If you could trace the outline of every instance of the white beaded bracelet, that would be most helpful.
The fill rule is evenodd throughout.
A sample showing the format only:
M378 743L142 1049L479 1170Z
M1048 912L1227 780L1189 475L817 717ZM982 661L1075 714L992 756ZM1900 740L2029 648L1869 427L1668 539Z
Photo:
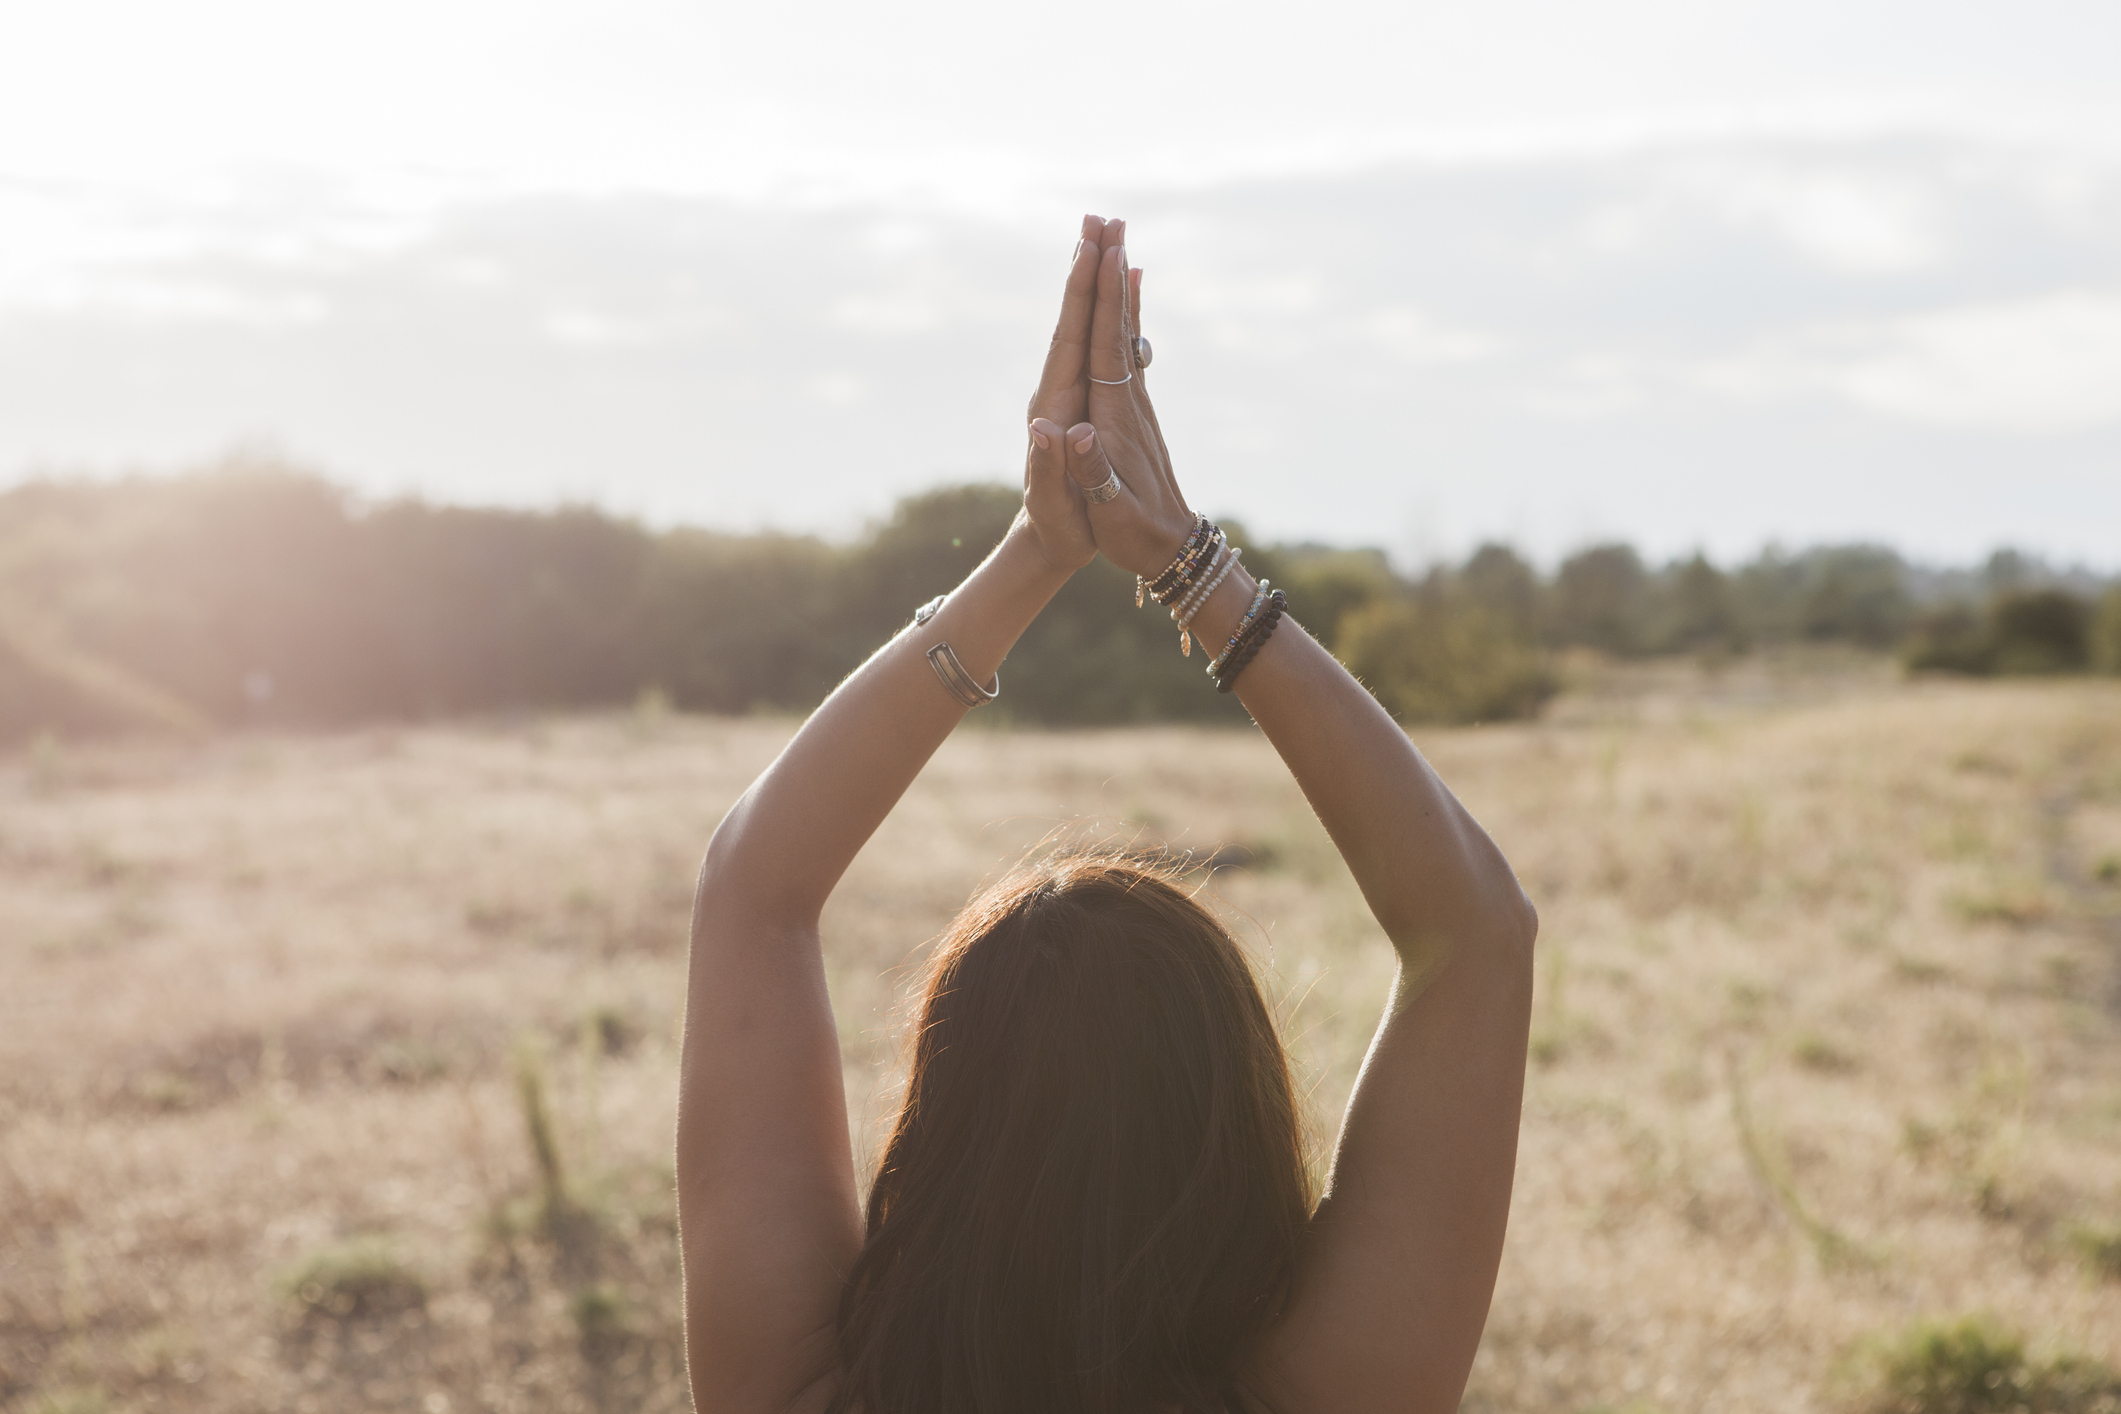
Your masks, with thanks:
M1173 616L1181 628L1181 642L1182 656L1190 657L1190 624L1193 617L1236 566L1242 555L1241 548L1232 547L1215 572L1204 580L1199 590L1186 601L1183 614L1174 609Z
M1171 620L1183 628L1197 607L1217 581L1216 576L1227 562L1230 551L1224 544L1216 544L1199 576L1175 604L1170 606L1169 613Z

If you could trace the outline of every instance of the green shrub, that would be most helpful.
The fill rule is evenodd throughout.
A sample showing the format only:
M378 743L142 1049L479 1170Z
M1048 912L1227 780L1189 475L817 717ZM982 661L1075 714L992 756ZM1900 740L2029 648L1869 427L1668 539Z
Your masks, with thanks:
M2089 658L2094 670L2110 674L2121 674L2121 582L2108 588L2098 603L2089 632Z
M1441 600L1424 603L1396 600L1369 604L1347 616L1337 648L1342 659L1394 715L1406 721L1460 723L1514 719L1533 715L1558 687L1540 649L1521 638L1486 608L1462 601Z
M1990 609L1990 636L1994 646L1996 671L2005 674L2041 674L2083 671L2090 663L2091 608L2085 601L2061 589L2043 589L2007 593L1998 597Z
M2104 1280L2121 1281L2121 1224L2078 1223L2072 1227L2069 1234L2070 1243L2094 1274Z
M2028 1356L2023 1338L1984 1317L1970 1317L1952 1323L1920 1322L1878 1353L1877 1382L1862 1407L1866 1414L2121 1414L2121 1379L2097 1362L2064 1356L2038 1362Z
M1982 616L1966 604L1949 604L1927 612L1918 619L1901 654L1903 665L1910 671L1944 672L1983 677L1995 671L1995 650Z
M1258 574L1267 575L1288 592L1291 614L1299 616L1302 623L1324 643L1337 643L1347 614L1369 603L1396 596L1400 585L1381 552L1297 547L1260 556L1261 564L1252 567L1253 551L1247 550L1247 563Z
M424 1305L427 1292L424 1280L389 1239L371 1234L319 1249L283 1271L274 1285L282 1298L296 1304L304 1313L344 1318L378 1315Z
M1902 652L1903 661L1910 670L1951 672L1969 675L2036 675L2084 671L2094 663L2094 609L2086 601L2060 589L2007 590L1998 594L1981 614L1964 604L1946 605L1919 618Z

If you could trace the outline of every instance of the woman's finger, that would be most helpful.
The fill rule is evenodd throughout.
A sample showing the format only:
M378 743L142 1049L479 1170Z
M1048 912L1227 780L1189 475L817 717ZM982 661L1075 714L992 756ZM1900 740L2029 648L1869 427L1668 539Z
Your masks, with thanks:
M1170 457L1162 437L1160 426L1146 388L1146 369L1137 368L1135 405L1157 447L1157 462L1160 474L1169 484L1172 494L1179 495L1175 480L1169 475ZM1140 297L1144 273L1141 268L1131 268L1130 303L1135 335L1141 336ZM1130 340L1127 352L1132 356L1133 348Z
M1110 387L1123 382L1132 370L1132 358L1123 356L1121 346L1126 337L1126 298L1125 251L1123 245L1106 245L1097 271L1096 302L1089 338L1089 377Z
M1040 417L1030 420L1028 431L1031 445L1027 457L1028 491L1033 494L1051 494L1074 495L1067 484L1069 477L1067 468L1066 433L1060 426L1047 418Z
M1081 382L1095 302L1098 265L1105 223L1093 215L1086 215L1064 287L1062 306L1039 383L1033 410L1059 393L1075 387Z
M1080 422L1067 430L1062 440L1065 451L1068 478L1081 490L1088 491L1108 484L1115 473L1094 425ZM1098 506L1093 504L1091 508L1094 512Z

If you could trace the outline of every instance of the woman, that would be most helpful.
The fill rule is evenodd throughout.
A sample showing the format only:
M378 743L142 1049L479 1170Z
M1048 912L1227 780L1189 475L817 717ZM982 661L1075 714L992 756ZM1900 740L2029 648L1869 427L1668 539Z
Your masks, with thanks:
M1143 382L1148 347L1137 339L1140 275L1126 264L1123 223L1086 217L1030 420L1023 512L984 564L841 684L721 822L702 866L694 920L677 1151L690 1375L700 1411L890 1414L1322 1414L1455 1410L1483 1327L1505 1232L1524 1072L1535 916L1504 858L1374 699L1267 594L1181 494ZM1219 686L1235 691L1329 830L1401 963L1342 1127L1324 1197L1311 1209L1286 1063L1256 986L1230 937L1167 878L1110 860L1052 860L971 903L938 950L920 1018L907 1092L863 1217L818 930L822 904L851 860L964 713L995 690L1004 655L1070 574L1102 552L1185 620Z

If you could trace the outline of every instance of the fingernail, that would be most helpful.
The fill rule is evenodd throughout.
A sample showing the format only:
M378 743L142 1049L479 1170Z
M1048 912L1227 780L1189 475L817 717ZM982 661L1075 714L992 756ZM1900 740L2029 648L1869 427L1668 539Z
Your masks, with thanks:
M1085 242L1083 238L1079 238L1071 254L1070 264L1072 269L1073 264L1078 260L1082 251Z
M1037 445L1042 449L1050 448L1051 443L1050 438L1034 424L1030 428L1030 434Z
M1073 446L1077 454L1083 454L1089 451L1095 440L1095 430L1086 433Z

